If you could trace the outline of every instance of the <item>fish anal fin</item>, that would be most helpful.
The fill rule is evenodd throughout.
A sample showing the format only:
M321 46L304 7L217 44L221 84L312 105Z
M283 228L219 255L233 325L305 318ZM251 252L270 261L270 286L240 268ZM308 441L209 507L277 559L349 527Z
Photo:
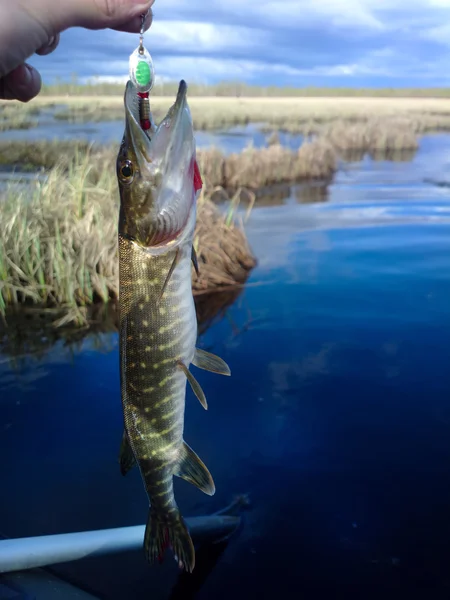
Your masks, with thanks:
M206 466L198 456L185 441L181 449L178 464L174 471L174 475L183 479L194 485L203 492L208 495L211 496L215 494L215 485L212 477Z
M191 259L197 276L198 278L200 274L199 272L198 261L196 251L194 247L195 246L192 246Z
M159 300L161 300L168 285L172 275L179 260L181 255L180 250L181 249L177 248L174 258L160 293Z
M200 385L197 381L193 375L182 361L178 361L177 363L179 367L185 374L189 382L194 393L198 399L205 410L209 409L208 408L207 401L204 393Z
M201 349L196 348L194 358L192 361L193 365L201 369L223 375L230 376L231 372L228 366L224 360L217 356L211 353L205 351Z
M119 460L121 473L124 476L135 466L136 462L134 455L125 430L123 432L121 445L120 450Z

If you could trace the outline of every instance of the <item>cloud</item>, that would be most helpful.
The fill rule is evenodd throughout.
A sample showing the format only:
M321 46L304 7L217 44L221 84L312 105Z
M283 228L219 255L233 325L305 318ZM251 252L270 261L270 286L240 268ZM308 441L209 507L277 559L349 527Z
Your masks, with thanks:
M348 86L445 85L449 83L450 60L447 56L450 34L450 0L409 0L408 4L393 0L226 0L156 0L154 24L146 36L146 43L154 59L157 75L163 79L185 78L190 81L207 82L241 79L253 84L282 85L339 85ZM60 47L52 56L34 57L29 61L38 67L47 81L76 72L80 77L123 78L128 72L128 56L137 45L138 37L130 34L107 31L97 32L75 29L64 32Z

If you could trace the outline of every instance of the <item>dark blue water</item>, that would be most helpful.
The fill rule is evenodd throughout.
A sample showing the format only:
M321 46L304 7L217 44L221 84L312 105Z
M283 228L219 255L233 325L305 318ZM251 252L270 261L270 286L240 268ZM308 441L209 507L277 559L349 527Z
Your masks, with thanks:
M199 371L198 376L208 398L209 409L206 413L188 389L185 437L212 471L218 492L211 499L183 481L176 480L176 496L185 516L210 513L226 505L235 494L249 493L252 504L240 533L230 542L209 576L202 580L206 567L200 556L196 578L177 582L177 566L168 554L163 567L148 568L141 552L60 566L55 571L98 593L102 598L193 598L191 587L199 586L198 599L261 598L275 597L377 599L395 598L448 599L450 592L450 195L439 187L410 199L398 186L399 179L378 183L391 192L380 192L380 201L352 195L354 188L370 181L367 170L353 170L347 186L340 177L330 191L331 202L314 206L291 205L256 209L247 225L249 240L260 262L239 300L200 340L201 346L223 356L233 371L230 379ZM60 344L43 360L13 371L7 361L0 365L0 481L0 531L10 536L25 536L144 524L148 505L138 472L122 478L116 463L122 428L116 336L105 336L103 353L89 340L72 359Z

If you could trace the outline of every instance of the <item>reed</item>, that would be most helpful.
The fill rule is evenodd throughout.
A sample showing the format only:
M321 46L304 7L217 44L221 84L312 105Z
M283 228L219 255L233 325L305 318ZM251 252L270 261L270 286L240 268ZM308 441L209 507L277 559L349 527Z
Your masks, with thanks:
M281 182L291 182L318 179L330 180L337 168L335 154L331 146L326 140L319 139L303 143L296 153L277 144L267 148L257 149L250 147L238 154L225 155L216 148L198 151L198 159L203 178L208 189L219 186L232 191L243 185L254 189ZM37 167L49 169L58 165L60 170L75 164L84 156L89 163L90 176L99 179L105 170L112 173L118 148L99 147L83 142L54 141L33 143L15 142L0 142L0 164L6 164L28 170Z
M303 143L297 153L277 144L264 148L258 149L249 147L239 154L232 154L228 156L222 156L216 151L199 152L199 164L206 181L212 186L221 186L228 189L236 189L241 186L256 189L268 185L290 181L302 181L308 179L331 179L336 171L336 159L335 154L330 144L322 139Z
M326 140L318 139L304 142L296 152L289 150L278 144L274 144L266 148L257 149L251 146L244 149L241 153L226 155L216 148L198 151L198 160L201 172L208 189L219 187L232 192L241 187L249 188L254 190L267 186L281 183L320 179L330 181L337 168L336 155L330 144Z
M279 97L265 96L243 97L211 97L195 96L190 92L189 102L196 130L214 130L236 125L244 125L248 123L261 123L267 128L307 134L319 131L322 126L339 121L350 123L363 123L374 118L386 119L409 117L416 132L427 131L448 130L450 121L450 97L338 97L297 97L293 96ZM122 93L111 96L51 96L41 95L28 104L13 102L0 102L0 114L4 114L4 106L9 112L8 118L15 119L22 115L29 119L44 108L59 106L56 110L57 118L81 122L123 119L123 85ZM152 94L152 110L158 118L165 113L173 102L175 94L160 96Z
M219 186L228 190L235 190L240 187L255 189L279 183L304 181L317 179L326 180L331 180L337 168L336 156L332 147L326 140L318 139L311 141L305 141L296 153L278 144L273 144L266 148L257 149L252 147L246 148L243 152L226 156L216 149L199 151L199 163L201 171L206 183L211 187Z
M386 155L403 150L417 150L419 145L411 119L390 118L392 119L372 119L364 123L346 124L342 122L331 125L321 131L321 135L327 139L336 150L343 153L356 152L360 151Z
M190 93L195 96L205 96L240 97L244 96L257 97L330 97L334 98L349 97L361 98L366 97L393 98L445 98L450 96L450 90L446 88L370 88L305 86L299 87L262 86L250 85L240 81L227 80L214 84L200 84L193 81L190 85ZM84 84L79 83L77 74L73 73L69 81L65 80L60 80L51 85L43 84L42 94L49 95L67 94L82 96L89 96L94 95L103 96L120 95L123 91L123 83L115 83L105 82L95 78ZM178 81L157 81L152 93L158 95L175 95L178 87Z
M60 166L67 166L74 159L77 154L90 151L93 146L86 141L57 140L49 141L43 140L34 142L14 141L0 141L0 164L18 167L23 171L35 170L38 168L50 169L58 164Z
M20 106L18 103L14 103L0 102L0 131L27 129L37 126L38 121L34 118L39 114L40 109L35 106L25 105Z
M52 168L45 183L38 183L26 190L10 186L0 204L0 221L2 225L2 235L0 239L0 311L4 314L7 307L23 305L58 307L65 310L65 316L56 323L62 326L70 321L86 323L86 307L98 302L105 303L118 297L117 227L118 213L118 197L117 182L109 161L103 163L101 154L93 167L92 155L88 152L78 152L68 164L64 162ZM199 203L196 243L201 271L200 277L193 276L193 292L203 291L243 282L256 263L247 245L243 230L233 224L228 227L224 227L224 218L211 203L205 194ZM204 241L206 231L214 240L214 248L210 249Z

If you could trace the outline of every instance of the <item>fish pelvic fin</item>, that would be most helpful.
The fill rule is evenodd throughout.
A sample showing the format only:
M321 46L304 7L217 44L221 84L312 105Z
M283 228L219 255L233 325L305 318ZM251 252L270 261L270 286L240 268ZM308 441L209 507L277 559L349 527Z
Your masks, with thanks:
M174 475L183 479L194 485L207 495L212 496L215 494L215 485L212 477L206 466L198 456L186 442L184 442L181 448L180 455L177 467L174 470Z
M136 460L134 455L125 430L123 432L121 445L120 450L119 459L121 474L124 476L136 465Z
M171 548L174 554L180 568L192 573L195 566L195 551L194 546L185 522L183 518L178 510L167 515L159 513L150 506L149 513L144 536L144 549L147 560L151 563L162 562L164 554L168 548Z
M198 399L205 410L209 409L208 408L207 401L204 393L200 385L195 378L186 365L181 361L177 361L178 367L183 371L187 378L189 382L194 393Z
M217 356L211 353L205 351L201 349L196 348L194 357L192 361L193 365L201 369L219 374L228 376L232 375L230 369L224 360Z

